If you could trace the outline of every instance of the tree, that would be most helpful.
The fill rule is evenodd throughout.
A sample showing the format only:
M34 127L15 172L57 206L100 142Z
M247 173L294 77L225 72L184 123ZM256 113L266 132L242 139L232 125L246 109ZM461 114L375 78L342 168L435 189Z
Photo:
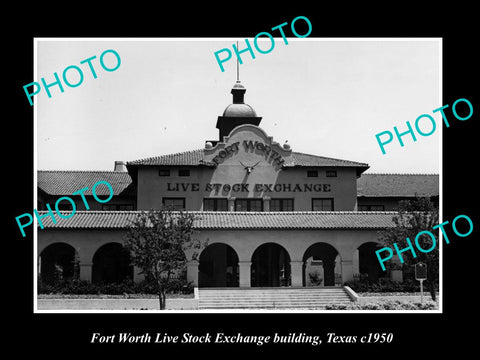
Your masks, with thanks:
M438 209L430 199L417 197L413 200L400 201L399 205L398 214L393 217L394 227L385 230L380 233L380 239L387 246L393 249L395 242L400 250L408 246L405 238L409 238L415 250L416 258L406 252L401 254L404 261L404 265L411 266L419 262L423 262L427 264L427 286L430 292L432 299L436 300L435 286L438 282L439 266L439 230L433 230L434 226L439 224L439 216ZM418 251L415 247L415 238L420 231L428 231L435 235L436 240L434 240L427 234L422 234L418 239L418 245L425 250L431 249L434 245L433 251L425 252ZM396 266L390 262L389 267Z
M197 219L193 214L182 211L175 211L171 208L163 208L159 210L141 211L127 230L125 246L130 252L132 263L142 269L141 273L157 282L160 310L165 310L166 301L165 288L168 284L172 275L185 268L187 260L184 250L194 251L190 259L194 260L198 257L195 250L204 245L193 237L194 233L193 223Z

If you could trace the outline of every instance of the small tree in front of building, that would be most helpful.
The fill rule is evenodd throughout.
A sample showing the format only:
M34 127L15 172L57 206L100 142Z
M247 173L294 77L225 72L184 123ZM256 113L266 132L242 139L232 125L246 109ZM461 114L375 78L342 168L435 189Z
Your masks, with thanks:
M385 230L380 233L380 240L387 246L395 251L394 245L395 242L400 250L406 248L408 244L405 238L409 238L415 251L416 257L414 258L410 251L403 252L401 255L406 266L413 266L420 261L427 265L427 286L433 300L436 299L435 286L438 282L439 268L439 230L433 230L433 227L439 223L439 215L437 206L428 198L418 197L414 200L399 201L398 215L393 216L394 227ZM426 252L418 251L415 245L415 237L422 231L428 231L435 235L435 244L433 244L434 240L427 234L423 234L418 239L419 246L423 249L430 249L434 246L433 250ZM397 265L389 261L389 267L394 267Z
M172 277L182 271L188 261L185 255L186 250L193 251L191 259L196 260L198 253L194 250L204 246L201 242L195 239L193 224L196 218L193 214L183 211L175 211L171 208L163 208L159 210L141 211L129 226L126 236L125 246L129 251L133 265L139 267L146 278L155 280L158 287L160 309L164 310L166 306L166 294L165 289Z

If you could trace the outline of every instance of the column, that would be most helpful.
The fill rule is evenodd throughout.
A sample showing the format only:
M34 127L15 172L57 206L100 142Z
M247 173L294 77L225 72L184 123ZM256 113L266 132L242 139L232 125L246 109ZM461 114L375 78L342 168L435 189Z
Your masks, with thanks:
M342 260L341 264L342 268L342 284L348 281L352 281L353 279L353 261L351 260Z
M359 252L358 248L354 250L353 257L353 275L359 277L360 272L359 267Z
M144 280L145 278L144 274L140 274L141 270L142 271L140 267L134 266L133 269L133 281L136 283L138 283Z
M342 274L341 267L341 259L339 254L336 255L335 260L334 270L335 278L335 286L340 286L342 285L341 272Z
M321 281L321 283L317 286L325 286L324 266L324 261L322 260L319 261L317 261L315 262L319 264L315 267L318 268L317 274L318 272L318 277Z
M291 286L294 287L303 287L303 261L292 261L290 262L291 272Z
M390 271L390 279L393 281L399 282L403 282L403 272L402 268L403 268L399 258L397 254L395 254L392 258L392 267ZM380 272L383 273L383 271Z
M239 286L242 287L251 287L251 262L249 261L239 261Z
M235 203L236 197L230 197L228 200L228 211L235 211Z
M92 269L93 263L81 262L79 264L80 269L79 274L79 279L82 280L90 282L92 281Z
M264 196L263 199L263 211L265 212L269 212L270 210L270 203L271 197L267 196Z
M198 270L199 262L196 260L191 260L187 262L187 282L192 282L192 283L194 287L198 287Z

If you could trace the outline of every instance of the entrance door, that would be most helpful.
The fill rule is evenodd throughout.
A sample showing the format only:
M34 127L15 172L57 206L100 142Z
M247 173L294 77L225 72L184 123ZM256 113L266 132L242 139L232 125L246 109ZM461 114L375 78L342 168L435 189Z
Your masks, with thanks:
M221 243L215 243L207 246L200 255L199 260L199 271L198 275L199 287L239 287L238 257L235 251L231 246Z
M318 242L309 247L304 254L303 259L304 264L303 275L303 282L304 286L335 286L336 268L339 270L338 276L340 273L339 264L336 260L338 256L338 252L333 246L326 243ZM322 267L322 270L317 268Z
M287 251L280 245L273 243L266 243L257 248L252 256L251 275L251 287L273 287L288 286L291 284L290 273L290 258Z

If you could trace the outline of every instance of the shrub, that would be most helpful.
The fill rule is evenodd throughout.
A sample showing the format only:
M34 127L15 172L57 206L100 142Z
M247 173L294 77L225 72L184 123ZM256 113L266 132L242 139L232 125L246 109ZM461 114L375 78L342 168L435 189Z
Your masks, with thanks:
M57 283L57 292L61 294L94 294L99 293L98 286L89 282L82 280L65 280Z
M98 291L97 286L86 281L76 280L67 280L58 280L53 283L45 283L39 280L37 290L39 294L96 294Z
M402 282L398 282L388 279L381 278L377 282L373 282L366 280L353 280L344 284L348 286L353 290L357 292L416 292L420 291L419 281L413 280L406 280Z
M327 310L346 310L348 309L347 305L343 304L329 304L325 306L326 311Z
M158 289L155 281L144 281L136 283L131 280L125 280L119 283L93 283L82 280L59 280L51 284L46 284L39 280L37 289L39 294L68 294L83 295L98 294L111 295L134 294L158 294ZM193 285L185 280L186 279L171 279L169 283L165 285L166 289L166 293L187 294L193 293Z
M317 272L308 273L311 286L319 286L322 284L323 280L324 279L320 278L320 274Z
M431 301L423 303L417 302L404 302L397 300L387 300L385 301L380 301L375 303L357 304L348 305L338 304L332 304L325 307L326 310L432 310L436 308L436 303Z

